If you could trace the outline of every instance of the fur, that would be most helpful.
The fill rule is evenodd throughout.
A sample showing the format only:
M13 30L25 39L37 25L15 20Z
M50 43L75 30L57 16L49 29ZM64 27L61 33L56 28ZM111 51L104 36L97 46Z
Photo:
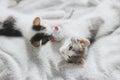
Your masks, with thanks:
M2 36L15 37L22 37L22 33L18 30L14 28L15 24L15 21L13 17L8 17L2 24L2 28L0 30L0 35Z

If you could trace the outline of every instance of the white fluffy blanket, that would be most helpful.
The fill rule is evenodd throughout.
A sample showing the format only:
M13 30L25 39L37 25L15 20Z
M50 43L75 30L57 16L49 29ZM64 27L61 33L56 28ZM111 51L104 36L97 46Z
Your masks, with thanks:
M70 65L70 64L63 66L59 65L62 59L63 60L58 51L58 47L60 46L60 43L51 44L51 42L49 42L44 46L38 49L27 47L30 45L26 45L26 41L22 38L16 38L0 37L0 80L120 80L120 34L120 30L119 28L111 34L102 38L97 40L90 48L88 52L88 57L86 62L84 66L74 65ZM86 15L86 16L96 8L96 6L103 2L105 0L15 0L18 2L14 2L14 0L9 0L12 1L11 4L10 8L22 13L27 14L33 14L40 15L42 18L47 19L67 19L65 18L75 19L84 15ZM37 51L41 51L38 54ZM3 4L4 2L6 0L3 0ZM71 14L72 16L69 15ZM33 54L30 53L32 52Z

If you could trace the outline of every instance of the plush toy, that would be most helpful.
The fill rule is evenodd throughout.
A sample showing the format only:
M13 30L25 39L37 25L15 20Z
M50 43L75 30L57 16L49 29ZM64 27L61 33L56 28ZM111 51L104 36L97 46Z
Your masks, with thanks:
M52 37L51 42L56 42L61 41L64 37L64 35L60 27L56 26L54 27L53 28L53 34L52 32L53 39Z

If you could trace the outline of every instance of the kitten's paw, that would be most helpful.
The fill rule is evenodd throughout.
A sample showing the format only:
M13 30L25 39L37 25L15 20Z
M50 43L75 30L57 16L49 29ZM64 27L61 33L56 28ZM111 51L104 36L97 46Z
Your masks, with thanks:
M78 59L77 64L82 65L84 65L85 61L83 58L79 58L81 59Z

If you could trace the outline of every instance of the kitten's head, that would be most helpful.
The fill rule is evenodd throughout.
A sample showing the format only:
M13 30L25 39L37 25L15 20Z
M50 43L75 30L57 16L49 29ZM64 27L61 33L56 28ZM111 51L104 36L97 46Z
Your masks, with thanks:
M33 22L32 30L33 29L35 33L31 38L30 40L31 44L35 47L38 47L45 44L50 40L51 40L52 36L53 35L48 34L46 29L48 29L46 27L41 24L41 21L39 17L35 18L35 20Z
M60 53L68 63L79 63L79 60L82 58L84 58L84 56L88 47L90 44L90 43L87 39L79 38L81 39L72 38L71 41L70 39L68 43L63 45L60 49Z
M34 47L38 47L45 44L50 40L52 39L52 36L44 33L38 33L36 34L32 37L30 41L31 43Z

